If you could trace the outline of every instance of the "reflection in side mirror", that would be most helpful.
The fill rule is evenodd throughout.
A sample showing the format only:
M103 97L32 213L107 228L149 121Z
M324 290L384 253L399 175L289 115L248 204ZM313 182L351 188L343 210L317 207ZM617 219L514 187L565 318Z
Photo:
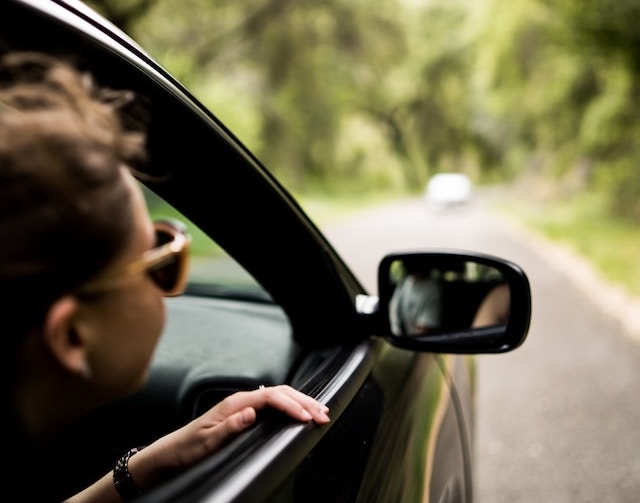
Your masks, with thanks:
M381 263L379 273L380 310L386 322L389 338L396 346L442 352L501 352L513 349L523 342L528 330L530 315L530 291L527 277L516 265L500 259L483 255L454 252L432 252L388 255Z
M510 305L509 289L502 274L495 267L481 265L472 261L463 261L453 264L433 264L419 260L412 260L408 257L391 262L390 276L389 280L393 286L393 292L389 306L389 317L394 335L423 335L440 331L501 324L505 325L509 317Z
M472 328L478 328L496 325L506 325L508 321L510 312L510 293L508 285L504 282L492 287L484 296L475 313L472 324Z

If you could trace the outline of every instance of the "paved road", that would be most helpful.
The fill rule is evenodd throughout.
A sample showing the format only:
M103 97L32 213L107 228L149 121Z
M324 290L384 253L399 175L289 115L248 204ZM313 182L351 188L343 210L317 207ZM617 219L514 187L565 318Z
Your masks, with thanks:
M533 316L529 337L523 346L511 354L478 356L479 387L476 450L476 502L487 503L543 502L548 503L636 503L640 501L640 335L632 324L634 316L617 296L616 289L600 283L580 260L519 230L490 214L480 202L464 211L436 214L427 210L420 200L410 200L357 215L328 229L329 237L368 288L375 293L375 270L378 260L387 252L401 249L434 247L473 249L507 258L521 265L530 277L533 294Z

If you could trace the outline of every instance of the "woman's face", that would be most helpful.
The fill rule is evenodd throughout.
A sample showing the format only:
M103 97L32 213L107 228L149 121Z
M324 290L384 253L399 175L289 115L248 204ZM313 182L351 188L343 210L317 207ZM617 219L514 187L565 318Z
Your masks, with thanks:
M162 294L146 274L142 272L121 278L107 291L94 298L83 302L82 311L89 322L90 332L87 360L92 373L93 384L100 388L101 395L106 398L119 396L137 389L145 382L151 359L165 324L165 308ZM134 231L128 244L113 266L125 265L138 258L146 251L154 247L155 235L143 195L136 182L129 172L123 169L123 175L129 187L132 200L132 215Z

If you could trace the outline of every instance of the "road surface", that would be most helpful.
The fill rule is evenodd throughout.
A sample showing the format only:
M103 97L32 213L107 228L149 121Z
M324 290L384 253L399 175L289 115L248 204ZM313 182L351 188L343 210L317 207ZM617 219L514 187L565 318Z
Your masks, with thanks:
M480 503L605 503L637 503L640 499L640 334L633 322L636 304L624 304L616 288L602 283L579 258L528 233L491 214L479 200L466 209L438 213L428 210L419 198L363 211L325 229L329 238L372 293L376 292L376 265L386 252L419 248L455 248L480 251L509 259L519 264L527 273L532 284L533 314L528 340L514 352L500 355L482 355L477 358L479 384L475 471L476 501Z

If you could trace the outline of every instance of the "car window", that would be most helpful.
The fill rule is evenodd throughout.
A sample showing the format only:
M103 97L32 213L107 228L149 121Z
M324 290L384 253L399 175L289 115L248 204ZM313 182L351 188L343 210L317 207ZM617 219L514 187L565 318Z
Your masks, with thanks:
M186 224L192 239L190 251L190 268L187 292L194 295L219 296L265 301L271 299L269 295L248 271L242 266L222 248L179 211L146 186L140 184L146 199L150 214L152 219L169 218L175 218Z

